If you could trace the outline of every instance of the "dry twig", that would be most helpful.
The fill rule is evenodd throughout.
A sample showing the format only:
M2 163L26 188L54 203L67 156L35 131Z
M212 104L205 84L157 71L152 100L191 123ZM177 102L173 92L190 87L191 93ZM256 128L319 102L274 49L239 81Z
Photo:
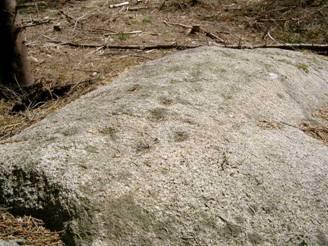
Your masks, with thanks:
M212 33L208 31L203 28L200 27L200 25L187 25L179 23L172 23L165 21L164 22L165 24L170 25L174 25L189 29L188 30L187 33L187 34L191 34L193 33L200 32L204 33L207 36L217 41L217 42L225 44L226 42L226 41L213 33Z
M34 7L40 5L42 5L47 6L48 4L44 1L32 1L34 2L23 3L19 3L21 4L17 5L17 9L27 8Z
M47 19L43 20L33 20L29 22L25 23L22 23L24 24L20 27L24 29L30 27L42 25L51 23L54 20L52 19Z
M61 41L53 40L50 39L48 42L57 44L62 45L79 48L92 48L113 49L127 49L142 50L163 49L187 49L194 48L202 46L203 45L198 44L194 45L182 45L175 42L163 44L142 45L118 45L98 44L91 44L83 43L85 44L78 43Z
M129 5L129 2L127 1L125 2L124 2L116 4L112 4L108 7L112 8L116 8L123 7Z
M41 220L36 219L29 216L25 216L20 218L16 218L3 209L0 209L0 240L10 241L14 242L18 244L30 245L41 246L48 245L52 245L56 246L63 245L60 241L59 234L56 232L51 232L45 229Z
M224 47L228 48L239 49L249 49L268 48L274 48L290 50L309 50L317 52L324 54L328 54L328 44L317 44L297 43L286 43L284 44L264 44L251 46L243 45L225 45Z

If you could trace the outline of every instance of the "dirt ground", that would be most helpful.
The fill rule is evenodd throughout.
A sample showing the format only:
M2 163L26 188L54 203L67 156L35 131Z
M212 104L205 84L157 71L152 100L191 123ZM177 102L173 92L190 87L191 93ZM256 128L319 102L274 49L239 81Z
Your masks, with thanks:
M269 0L255 1L237 0L205 1L201 0L131 1L129 5L118 7L121 1L100 0L42 1L26 1L19 1L18 15L21 24L24 28L25 42L28 47L29 56L32 66L32 71L36 82L40 82L45 89L50 91L51 98L39 98L35 101L28 99L22 111L19 106L21 98L14 98L14 100L2 100L0 92L0 141L9 137L44 117L48 114L100 85L109 83L119 74L130 67L160 57L177 50L175 44L182 46L215 45L241 45L270 44L290 42L307 43L328 43L328 3L324 0L310 0L311 4L304 5L303 0L297 1L281 0L277 1ZM52 87L70 85L69 89L63 93L56 93ZM141 49L131 49L131 45L137 45ZM164 45L164 47L151 48L152 45ZM130 49L120 49L116 46L125 46Z
M101 85L108 84L118 75L131 67L163 56L180 49L203 45L246 45L288 43L313 43L324 44L328 43L328 2L324 0L276 0L264 0L252 1L240 0L230 1L174 0L158 1L150 0L130 1L129 5L115 5L125 1L97 0L86 0L64 1L19 1L18 15L22 26L35 80L48 92L51 97L28 100L23 108L18 107L22 102L20 97L9 100L0 97L0 142L43 118L47 115ZM68 85L68 89L63 91L52 89ZM36 245L33 238L26 245ZM53 243L44 245L57 245Z

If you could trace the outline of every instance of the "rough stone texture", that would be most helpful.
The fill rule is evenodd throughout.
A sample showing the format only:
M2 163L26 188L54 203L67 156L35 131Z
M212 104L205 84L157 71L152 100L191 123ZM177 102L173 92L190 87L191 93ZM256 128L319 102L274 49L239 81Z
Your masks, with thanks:
M328 62L326 58L304 53L275 50L235 50L207 47L178 53L138 67L124 74L111 85L97 90L74 102L2 144L0 151L0 202L18 212L28 212L45 219L49 226L67 229L65 239L68 244L89 245L297 245L328 245L328 146L301 131L297 126L304 120L315 120L311 113L328 102Z
M19 244L15 241L8 241L0 240L0 246L19 246Z

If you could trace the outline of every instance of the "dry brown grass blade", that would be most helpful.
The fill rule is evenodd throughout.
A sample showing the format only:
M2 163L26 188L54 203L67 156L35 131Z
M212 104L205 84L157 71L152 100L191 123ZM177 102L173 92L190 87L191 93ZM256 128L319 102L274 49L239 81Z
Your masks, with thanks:
M314 112L313 116L318 119L318 121L312 122L304 122L300 125L300 129L307 134L317 139L322 141L327 144L328 144L328 106L325 106L320 109Z
M60 236L58 232L52 232L46 229L42 221L31 217L30 216L16 217L9 213L5 210L0 209L0 240L9 241L18 241L24 245L43 246L49 246L51 245L56 246L60 246L64 244L60 241Z

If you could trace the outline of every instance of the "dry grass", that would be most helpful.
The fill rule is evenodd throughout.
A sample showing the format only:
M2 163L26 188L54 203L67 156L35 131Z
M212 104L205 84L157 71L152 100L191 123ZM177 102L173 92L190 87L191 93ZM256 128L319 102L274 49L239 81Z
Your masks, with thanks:
M327 144L328 144L328 126L326 125L321 125L310 123L303 123L300 127L305 133L317 139L322 141Z
M328 106L326 106L313 113L314 118L317 119L315 122L304 122L300 125L300 129L304 131L307 134L317 139L322 141L327 144L328 144Z
M328 1L324 0L264 0L264 1L250 4L236 13L237 16L243 16L243 21L247 27L257 32L262 32L264 35L268 33L278 42L296 43L328 43Z
M28 216L20 217L15 217L10 214L4 210L0 210L0 240L9 241L14 241L22 245L39 246L59 246L63 245L60 239L60 235L56 232L52 232L44 228L42 221L36 219Z
M320 118L328 122L328 106L324 107L313 113L313 116L319 118Z
M15 106L19 105L21 100L17 99L5 100L4 99L0 100L0 141L5 139L19 132L25 128L42 119L50 113L64 106L68 103L78 98L82 95L94 89L95 84L89 83L76 83L71 89L66 96L58 97L54 96L52 100L42 101L36 102L37 104L33 106L31 100L31 107L27 107L27 109L21 112L12 112ZM54 86L44 83L45 88L49 87L49 88Z

